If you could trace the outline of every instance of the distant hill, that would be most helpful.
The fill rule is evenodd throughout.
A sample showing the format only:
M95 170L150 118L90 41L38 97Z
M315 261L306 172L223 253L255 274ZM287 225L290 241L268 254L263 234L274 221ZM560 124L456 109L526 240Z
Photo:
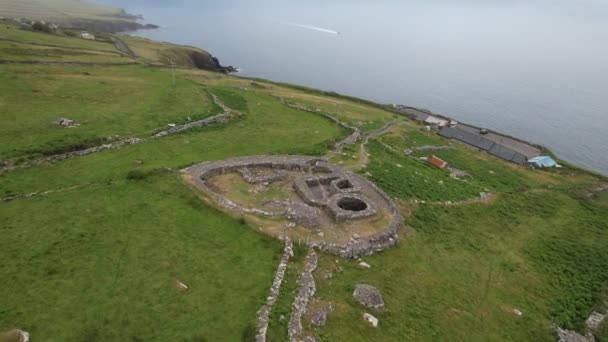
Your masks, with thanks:
M106 32L116 32L146 28L155 28L155 25L144 25L136 21L142 17L129 14L120 8L74 0L4 0L0 2L0 16L7 18L24 18L30 20L42 20L56 23L64 27L83 29Z

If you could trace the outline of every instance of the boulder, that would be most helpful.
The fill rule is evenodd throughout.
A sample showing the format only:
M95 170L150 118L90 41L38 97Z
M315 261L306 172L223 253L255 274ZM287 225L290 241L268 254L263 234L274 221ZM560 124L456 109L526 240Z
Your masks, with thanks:
M358 284L355 288L353 295L356 300L363 306L367 308L380 309L384 309L384 302L381 294L379 290L371 285L365 284Z
M585 336L582 335L574 331L558 329L558 341L561 342L592 342L595 340L593 336L594 335L589 334Z
M365 313L363 315L364 320L371 324L372 327L376 328L378 326L379 320L371 314Z
M606 316L603 314L597 312L593 312L586 321L586 325L589 330L597 330L600 326L604 320Z
M367 269L371 268L371 264L370 266L369 264L365 262L361 262L360 261L359 266L365 268L369 268Z
M67 118L58 118L54 123L57 125L64 127L71 127L75 126L75 121Z
M325 326L329 312L331 312L332 308L331 304L330 303L326 304L326 305L312 309L310 309L308 315L309 315L311 324L316 327L321 327Z
M17 329L15 329L2 334L1 332L0 337L0 341L5 342L29 342L30 338L29 333L25 331Z

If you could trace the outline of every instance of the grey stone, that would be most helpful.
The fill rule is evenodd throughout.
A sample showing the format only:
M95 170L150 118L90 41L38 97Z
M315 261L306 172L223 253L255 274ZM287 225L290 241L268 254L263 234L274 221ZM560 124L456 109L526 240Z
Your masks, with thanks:
M381 294L379 290L371 285L365 284L358 284L355 288L353 295L356 300L363 306L367 308L380 309L384 309L384 302Z
M288 334L291 342L297 341L298 337L302 336L303 329L301 319L304 314L307 310L310 299L314 294L316 290L315 282L312 273L317 268L318 258L315 252L311 249L306 258L306 262L304 271L301 274L298 280L298 291L293 303L292 308L291 317L288 326Z
M593 312L586 321L586 325L588 329L592 330L597 330L605 319L606 315L597 312Z
M375 328L378 326L379 320L375 317L372 315L368 313L364 313L363 315L363 319L367 321L371 326Z
M311 324L316 327L323 327L326 323L329 312L331 312L332 308L331 304L330 304L310 310L308 314L310 318Z
M586 334L588 335L584 336L574 331L559 329L558 327L557 331L558 337L558 341L561 342L594 342L595 338L590 334Z
M258 324L257 328L258 333L256 336L256 342L265 342L269 319L269 315L272 308L278 297L280 288L288 265L289 260L293 255L293 245L289 238L285 237L285 245L283 254L278 267L271 287L266 302L258 311Z

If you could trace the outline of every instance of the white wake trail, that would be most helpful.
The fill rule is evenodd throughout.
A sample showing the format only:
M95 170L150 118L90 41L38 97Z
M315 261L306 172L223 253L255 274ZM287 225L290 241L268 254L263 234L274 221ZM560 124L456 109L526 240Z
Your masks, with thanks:
M295 23L287 23L287 25L316 31L326 33L337 35L341 34L340 33L340 32L329 29L319 27L308 25L299 24Z

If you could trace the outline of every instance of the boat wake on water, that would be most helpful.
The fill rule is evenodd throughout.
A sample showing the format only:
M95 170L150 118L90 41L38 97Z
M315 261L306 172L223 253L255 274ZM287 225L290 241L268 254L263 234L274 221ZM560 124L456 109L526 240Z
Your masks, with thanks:
M320 32L337 35L340 35L340 32L338 31L333 30L314 26L294 23L286 23L287 25L315 31Z

